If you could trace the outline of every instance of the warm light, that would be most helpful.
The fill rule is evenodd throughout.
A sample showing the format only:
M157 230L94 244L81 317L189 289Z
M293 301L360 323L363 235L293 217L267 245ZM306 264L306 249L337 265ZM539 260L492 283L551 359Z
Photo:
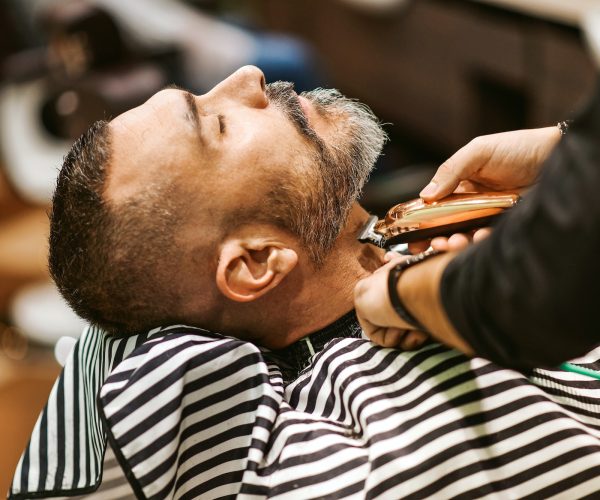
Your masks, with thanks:
M28 351L28 340L16 327L8 326L0 330L0 348L6 357L18 361L24 359Z
M54 354L56 359L61 366L64 366L73 348L77 341L78 340L74 338L69 336L61 336L57 341L54 348Z

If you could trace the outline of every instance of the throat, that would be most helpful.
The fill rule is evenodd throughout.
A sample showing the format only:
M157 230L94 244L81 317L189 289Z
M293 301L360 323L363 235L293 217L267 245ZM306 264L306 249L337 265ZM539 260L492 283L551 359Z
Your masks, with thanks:
M285 303L272 304L273 317L276 328L257 342L271 349L281 349L316 331L324 328L354 309L354 288L359 280L372 274L383 262L383 251L369 245L360 244L354 240L351 245L346 246L331 254L323 268L313 273L299 271L293 282L288 283L288 293L280 294Z
M383 264L384 251L373 246L359 243L356 238L359 231L369 215L359 205L355 205L343 230L322 266L316 269L305 253L299 256L298 264L277 287L257 300L246 303L226 304L219 331L254 343L273 350L283 349L315 331L325 328L354 309L354 288L359 280L368 276Z
M281 367L284 380L289 381L296 377L298 373L309 365L312 358L319 352L323 350L325 346L336 339L345 338L352 338L356 339L361 338L362 332L354 310L352 310L330 324L321 329L303 337L299 340L282 349L270 351L269 356Z

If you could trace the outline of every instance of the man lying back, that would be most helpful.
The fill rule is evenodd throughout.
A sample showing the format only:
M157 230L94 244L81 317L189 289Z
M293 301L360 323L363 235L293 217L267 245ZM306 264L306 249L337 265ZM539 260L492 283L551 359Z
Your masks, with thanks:
M355 234L367 215L355 201L384 142L384 134L370 111L334 91L318 90L298 97L287 83L265 86L261 71L246 66L202 97L175 89L160 92L143 105L107 123L97 123L69 152L59 178L52 214L50 265L61 291L78 313L109 331L131 336L108 335L94 326L85 331L58 379L15 473L10 499L51 497L98 491L103 499L133 493L139 498L498 498L592 497L600 492L600 384L556 369L522 374L432 343L410 352L380 347L363 338L352 308L353 284L382 264L381 251L357 244ZM588 358L586 367L599 368L600 348ZM180 324L201 326L227 336ZM405 348L423 339L410 337Z
M370 109L331 90L320 89L298 96L290 83L279 82L267 85L261 71L257 67L246 66L200 97L176 88L162 90L142 105L108 122L98 122L71 148L60 173L51 213L50 270L60 290L75 311L88 320L114 333L134 333L173 323L196 325L242 338L272 348L280 348L330 323L352 309L352 291L356 282L382 264L382 252L359 244L354 236L368 214L355 202L385 142L385 135Z

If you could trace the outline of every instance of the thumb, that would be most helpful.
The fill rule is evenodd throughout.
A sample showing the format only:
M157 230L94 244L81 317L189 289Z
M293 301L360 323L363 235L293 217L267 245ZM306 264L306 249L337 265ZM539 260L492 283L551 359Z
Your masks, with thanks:
M438 200L452 193L458 186L462 179L460 175L452 168L452 164L447 161L439 167L434 176L427 186L419 193L420 197L426 201L433 201Z
M467 180L481 167L483 154L485 148L482 147L481 140L475 139L458 151L439 167L431 181L420 193L420 197L427 201L434 201L442 198L452 193L458 186L461 181Z

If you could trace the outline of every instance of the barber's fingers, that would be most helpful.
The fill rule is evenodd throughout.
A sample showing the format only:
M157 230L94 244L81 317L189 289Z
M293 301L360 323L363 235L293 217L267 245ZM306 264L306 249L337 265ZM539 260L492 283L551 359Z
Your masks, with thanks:
M388 251L384 256L385 265L377 269L375 272L379 272L383 269L383 271L388 270L411 256L406 255L393 251Z
M443 252L448 251L449 248L448 243L449 238L448 237L440 236L441 237L436 237L431 240L430 244L433 249Z
M370 340L379 345L385 347L396 347L407 331L407 330L403 328L395 326L382 326L372 322L366 315L362 313L360 307L357 307L357 317L361 328L365 334Z
M444 252L449 250L448 239L447 237L434 237L436 238L421 241L417 242L409 243L408 248L411 254L417 254L423 252L429 248L430 246L434 249L438 251Z
M492 232L492 228L488 227L487 227L476 230L473 235L473 243L477 243L483 240L489 236Z
M419 347L428 340L429 334L419 331L413 330L407 332L404 336L399 346L401 348L404 350L413 350Z
M434 201L442 198L454 192L462 181L469 180L474 173L476 173L489 158L485 142L480 138L476 138L458 151L439 167L431 181L420 193L420 197L427 201Z
M472 235L470 234L457 233L452 235L448 239L448 251L459 251L464 249L468 247L472 240Z
M429 336L428 334L420 331L410 330L406 330L395 327L378 327L365 332L371 341L381 346L399 348L403 350L415 350L428 340Z
M426 240L409 244L408 249L413 255L424 251L431 246L435 250L442 252L451 251L456 251L461 250L467 247L471 240L469 235L466 235L461 233L457 233L448 237L442 236L436 237L430 240Z
M408 329L411 325L401 319L392 306L389 298L388 289L388 276L389 270L401 259L397 259L390 262L371 275L358 281L354 289L354 303L356 314L363 329L368 336L381 328L391 328Z
M487 185L471 180L462 180L454 191L454 193L466 193L481 192L485 192L490 191L490 186L485 186Z
M456 233L448 237L442 236L434 238L430 240L426 240L409 244L409 251L414 254L424 251L431 246L434 249L441 252L452 251L459 251L464 249L472 242L477 243L488 237L492 233L492 228L488 227L484 227L470 232L466 234L460 233ZM387 255L394 253L389 251L385 258L387 263L391 258Z
M408 257L394 252L387 252L386 257L387 263L382 266L371 275L359 281L356 285L354 291L354 303L357 317L362 328L366 335L374 342L385 347L397 347L407 350L414 349L422 344L429 336L424 333L411 330L411 325L400 318L392 306L388 296L387 284L389 270L394 266Z
M407 332L407 330L405 330L393 327L380 327L367 334L371 341L381 346L386 347L396 347L400 344Z
M408 244L408 249L411 254L416 254L421 253L428 249L430 245L430 240L424 240L420 241L411 243Z
M463 250L469 246L469 244L479 242L483 240L491 234L493 228L485 227L465 234L461 233L456 233L447 238L445 237L436 237L431 240L431 247L439 251L459 251Z

